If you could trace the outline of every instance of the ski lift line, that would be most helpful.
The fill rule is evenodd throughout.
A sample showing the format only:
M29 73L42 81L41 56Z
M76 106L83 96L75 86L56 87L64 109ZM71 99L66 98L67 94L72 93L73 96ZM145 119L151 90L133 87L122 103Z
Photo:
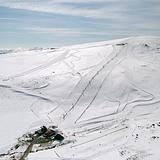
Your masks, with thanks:
M95 132L104 131L105 130L109 131L115 129L113 128L118 128L119 126L119 124L115 124L117 122L114 122L114 124L112 122L113 125L107 123L103 123L99 125L97 125L91 128L87 128L80 131L74 132L74 134L80 134L84 133L89 134Z
M96 71L96 75L95 73L94 75L90 80L82 92L82 93L79 97L75 103L76 104L73 104L71 108L68 112L70 112L78 102L83 95L85 91L91 83L92 80L98 75ZM98 74L99 72L100 71L105 67L103 65L101 69L100 67L100 70L99 69ZM112 60L112 59L111 58L111 60ZM109 61L110 61L110 60L109 59Z
M102 122L110 122L113 121L114 119L107 119L107 120L97 120L99 117L95 117L87 120L80 121L80 123L83 123L78 126L83 127L83 126L93 125L98 123L102 123ZM101 118L101 115L100 118ZM96 120L96 121L93 121ZM84 124L82 125L82 124ZM105 115L106 116L106 115ZM89 121L89 122L88 121ZM91 122L90 122L91 121Z
M89 107L89 105L87 108L76 121L78 121L79 118L80 120L80 118ZM91 103L93 102L96 97L96 94L92 102ZM104 66L103 67L104 69ZM101 88L101 87L100 86L100 88ZM98 90L98 92L99 92L99 91ZM91 105L91 104L90 103L90 105Z
M76 145L71 146L72 148L76 147L89 143L97 140L107 136L114 133L127 129L129 128L126 126L124 127L119 129L108 133L101 136L95 138L81 143Z
M70 98L74 91L77 87L77 85L78 87L81 82L82 82L82 78L83 78L89 74L87 72L84 76L80 75L80 80L79 81L69 95L68 98ZM79 70L81 71L86 70L96 67L102 63L102 60L101 62L95 65ZM90 83L90 82L89 81L89 83Z
M125 59L122 59L114 66L113 67L111 70L106 76L102 82L95 95L92 100L86 108L76 120L75 123L77 123L77 122L83 115L88 109L92 104L98 95L100 90L101 90L102 87L108 76L113 70L115 67L116 66L124 60Z
M88 109L92 104L97 96L103 85L106 79L110 73L111 73L115 66L122 62L126 57L122 58L124 59L120 59L118 63L114 66L113 67L111 70L106 76L102 82L100 86L95 95L90 103L87 107L86 109L85 107L85 109L81 114L76 120L75 123L77 123L77 122L83 115ZM112 113L114 114L110 114L113 115L117 113ZM127 53L127 52L126 51L126 53Z
M117 52L116 55L113 57L103 65L100 69L100 70L97 71L94 75L89 81L86 86L82 91L82 92L74 104L72 104L72 106L69 110L64 116L64 119L70 111L72 111L79 101L84 94L84 93L88 87L89 87L91 83L94 79L99 73L100 72L104 69L105 65L106 66L113 60L118 56ZM115 49L114 45L112 45L114 49L115 51ZM119 51L118 53L120 53Z
M102 61L97 64L86 68L87 69L81 69L84 70L89 69L99 65L103 62ZM83 77L85 77L88 73L82 77L81 78L81 79L78 83L74 88L75 88L74 91L76 89L76 86L78 86L80 82L81 82ZM70 97L73 92L73 91L72 91L69 96ZM109 56L111 55L107 56L108 59ZM104 60L103 59L103 61L104 61Z

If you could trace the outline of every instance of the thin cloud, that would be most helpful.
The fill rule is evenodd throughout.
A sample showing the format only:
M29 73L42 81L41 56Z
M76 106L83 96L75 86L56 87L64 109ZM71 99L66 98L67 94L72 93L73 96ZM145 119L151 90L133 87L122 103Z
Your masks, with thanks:
M49 28L45 27L47 28L41 27L32 27L30 28L22 28L22 30L24 30L30 33L46 34L48 34L61 35L65 36L63 35L67 36L65 35L71 35L75 34L77 35L82 34L82 31L76 30L77 29L65 28Z
M114 18L114 16L113 12L110 11L109 10L107 14L106 11L105 7L101 8L93 8L81 7L77 7L70 5L66 5L66 3L101 3L113 1L115 0L86 0L88 1L80 0L75 1L71 0L62 0L58 1L58 0L45 1L45 2L40 0L36 1L27 1L27 2L22 0L22 1L15 0L11 1L5 0L0 0L0 6L1 6L18 9L30 10L31 11L44 12L63 15L68 15L84 17L100 19L105 19Z
M152 0L152 4L150 0L140 0L142 1L137 0L133 1L124 0L118 1L120 0L44 0L27 0L29 1L23 0L0 0L0 6L2 6L16 9L20 9L39 12L43 12L61 15L84 17L95 19L122 21L142 19L143 19L146 13L147 16L149 12L151 16L152 15L155 16L159 16L160 14L159 10L160 8L160 4L159 0ZM82 5L79 4L84 4Z
M72 35L76 36L91 35L103 36L111 34L104 31L96 31L90 30L92 31L77 29L79 28L55 28L39 27L31 27L29 28L22 28L22 30L24 30L30 33L41 34L53 34L59 36L74 36Z

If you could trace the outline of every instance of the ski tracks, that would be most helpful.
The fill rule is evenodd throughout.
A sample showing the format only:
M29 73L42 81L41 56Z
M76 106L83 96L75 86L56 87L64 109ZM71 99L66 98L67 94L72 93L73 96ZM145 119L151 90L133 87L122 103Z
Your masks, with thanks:
M70 113L74 111L80 113L80 115L74 119L75 123L76 123L80 120L83 115L89 108L93 103L100 91L104 83L109 75L115 67L125 59L125 55L123 55L125 52L125 47L121 48L119 52L118 53L114 50L116 50L115 46L113 46L113 51L111 55L109 56L113 56L110 59L107 57L108 58L103 61L106 63L103 63L95 69L90 73L84 77L82 79L76 89L73 93L77 91L76 90L81 90L79 97L75 98L73 94L73 100L76 99L76 101L71 105L70 109L66 112L65 117ZM80 105L81 102L87 94L90 94L87 101L86 105ZM97 82L99 83L94 85L94 83L97 83ZM75 109L76 106L78 106L79 107ZM94 88L92 87L93 85L94 87ZM97 85L96 87L94 86ZM72 114L74 114L73 112Z

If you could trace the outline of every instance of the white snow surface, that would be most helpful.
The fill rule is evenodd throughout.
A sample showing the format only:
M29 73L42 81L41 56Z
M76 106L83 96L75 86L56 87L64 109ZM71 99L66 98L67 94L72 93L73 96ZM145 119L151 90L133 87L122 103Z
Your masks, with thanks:
M66 139L73 140L73 142L56 148L29 154L28 160L160 160L160 154L159 150L160 146L160 37L132 37L124 39L102 42L85 44L52 49L12 50L6 54L0 54L0 153L2 153L15 144L18 137L27 132L44 125L57 125L64 134Z

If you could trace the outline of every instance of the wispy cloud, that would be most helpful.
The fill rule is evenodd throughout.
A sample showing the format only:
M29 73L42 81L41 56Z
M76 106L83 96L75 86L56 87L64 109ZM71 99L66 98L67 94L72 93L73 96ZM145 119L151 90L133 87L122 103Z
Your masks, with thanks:
M29 27L27 28L22 28L22 30L24 30L30 33L46 34L51 34L64 36L69 35L74 35L72 34L77 35L81 35L83 32L79 30L75 29L67 28L55 28L39 27Z
M30 0L26 1L22 0L21 1L17 0L11 0L13 1L5 0L0 0L0 6L8 7L11 8L29 10L34 11L51 13L64 15L68 15L85 17L101 19L114 18L113 12L114 10L115 12L114 7L112 11L108 10L106 13L106 9L104 5L104 7L96 8L82 6L80 7L74 5L72 4L83 3L90 3L91 5L91 6L95 3L99 3L99 4L117 1L115 0L44 0L46 1L38 0Z
M11 8L27 10L39 12L54 13L52 14L67 15L85 17L91 18L102 19L113 19L117 20L127 18L131 18L131 15L137 15L137 18L144 14L148 14L149 13L152 15L160 16L160 11L159 13L160 5L160 1L158 0L140 0L142 1L137 0L133 1L123 0L74 0L29 0L0 0L0 6L8 7Z
M91 31L87 30L84 30L76 28L55 28L39 27L32 27L30 28L22 28L22 30L29 32L27 33L43 34L54 34L56 37L56 35L59 36L79 36L88 35L92 35L103 36L108 35L110 34L104 31L97 31L89 30Z

